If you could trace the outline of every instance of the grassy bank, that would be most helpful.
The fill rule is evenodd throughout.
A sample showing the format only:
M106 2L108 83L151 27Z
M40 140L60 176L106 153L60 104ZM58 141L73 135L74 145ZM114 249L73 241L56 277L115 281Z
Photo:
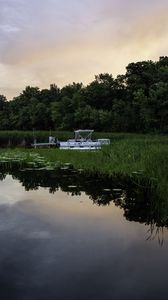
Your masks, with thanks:
M150 183L151 186L155 186L160 194L165 197L168 195L168 137L156 137L146 138L142 137L129 137L122 139L113 141L111 145L104 148L100 151L94 152L85 152L63 151L51 149L45 150L34 150L39 153L48 160L51 161L70 162L76 169L83 169L87 172L111 176L115 175L124 176L131 176L133 180L141 183L146 181L146 184Z

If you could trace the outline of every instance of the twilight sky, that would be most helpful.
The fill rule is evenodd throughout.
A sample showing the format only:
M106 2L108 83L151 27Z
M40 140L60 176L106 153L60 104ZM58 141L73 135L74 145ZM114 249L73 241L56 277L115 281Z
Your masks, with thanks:
M106 72L113 74L114 78L118 74L124 74L126 65L131 62L151 59L158 60L160 56L168 55L168 0L63 0L0 0L0 94L6 95L9 99L19 94L27 85L38 86L41 88L48 88L51 83L56 83L59 87L74 82L82 82L86 84L90 82L94 79L94 75Z

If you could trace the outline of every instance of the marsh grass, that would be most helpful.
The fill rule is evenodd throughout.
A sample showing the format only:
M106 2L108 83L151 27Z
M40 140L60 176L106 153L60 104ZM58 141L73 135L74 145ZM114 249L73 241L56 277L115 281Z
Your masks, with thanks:
M49 149L34 150L51 162L58 161L65 163L67 162L72 164L77 169L82 169L88 173L97 174L101 176L105 175L110 177L113 176L125 177L130 176L138 185L149 185L153 188L157 188L158 193L163 197L167 197L168 193L168 137L156 137L146 138L142 137L126 138L119 140L114 140L110 146L103 147L102 150L94 152L81 152L69 150Z

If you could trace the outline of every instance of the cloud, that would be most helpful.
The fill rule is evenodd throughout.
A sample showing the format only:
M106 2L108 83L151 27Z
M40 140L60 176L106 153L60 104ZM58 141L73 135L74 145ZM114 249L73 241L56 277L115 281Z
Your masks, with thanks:
M109 72L115 75L125 72L125 67L129 62L147 59L158 59L159 56L167 54L168 48L167 36L168 29L167 12L168 4L166 0L157 1L153 0L139 2L131 0L85 0L81 1L75 0L64 0L60 1L56 0L38 0L34 1L18 0L0 0L1 5L0 18L0 37L1 89L9 88L21 90L27 85L39 85L39 87L45 87L54 82L60 86L75 81L81 81L86 83L92 80L95 74L102 72Z
M9 25L7 24L3 24L5 25L0 25L0 31L1 31L5 33L12 33L12 34L16 32L18 32L22 29L21 28L14 26Z

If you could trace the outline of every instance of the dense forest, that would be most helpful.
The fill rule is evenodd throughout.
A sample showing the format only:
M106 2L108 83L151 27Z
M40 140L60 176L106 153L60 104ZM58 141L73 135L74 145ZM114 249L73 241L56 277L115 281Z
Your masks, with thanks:
M51 129L60 130L72 130L76 128L93 128L97 131L134 132L151 132L168 133L168 57L160 57L159 61L145 61L127 64L125 75L119 75L115 78L110 74L106 73L95 76L95 80L86 86L81 83L75 83L59 88L54 84L51 84L49 89L43 89L41 90L37 87L33 87L27 86L19 96L15 97L9 102L4 95L0 95L0 130L32 130L33 128L37 130L47 130Z

